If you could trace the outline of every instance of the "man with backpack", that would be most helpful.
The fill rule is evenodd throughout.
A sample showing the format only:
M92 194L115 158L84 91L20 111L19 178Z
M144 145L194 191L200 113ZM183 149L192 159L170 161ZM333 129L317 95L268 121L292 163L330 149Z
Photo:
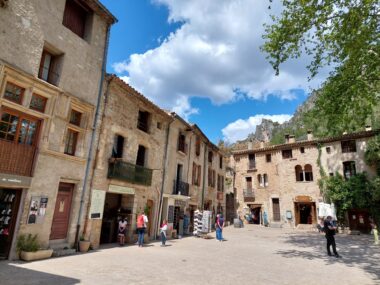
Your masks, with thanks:
M332 246L333 251L334 255L336 258L340 258L340 255L337 253L336 248L335 238L334 237L336 229L332 222L332 217L328 215L324 223L324 227L325 235L327 242L327 251L329 256L332 256L330 249L330 246Z
M148 219L144 212L142 212L138 215L137 220L137 225L138 241L138 245L139 247L143 247L145 230L147 227Z

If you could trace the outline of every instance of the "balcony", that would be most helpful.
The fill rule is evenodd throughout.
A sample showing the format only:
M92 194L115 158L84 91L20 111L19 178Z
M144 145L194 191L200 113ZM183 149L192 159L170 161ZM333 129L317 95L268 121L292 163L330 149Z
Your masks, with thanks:
M31 177L33 173L33 169L37 147L23 144L18 144L8 141L0 140L0 171L1 173Z
M123 161L119 159L113 159L109 161L108 178L113 179L121 180L135 184L143 185L147 186L151 186L152 180L152 170L141 166L136 165Z
M255 200L254 190L252 189L245 189L244 188L243 193L244 202L254 202Z
M173 185L173 193L174 195L178 195L189 196L189 184L185 182L176 180L174 180Z

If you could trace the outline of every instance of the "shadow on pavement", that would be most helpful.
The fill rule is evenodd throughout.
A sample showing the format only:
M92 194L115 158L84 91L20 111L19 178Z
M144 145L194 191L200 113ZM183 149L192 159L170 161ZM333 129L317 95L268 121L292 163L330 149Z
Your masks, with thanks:
M57 284L64 285L68 285L79 284L81 280L72 278L42 272L23 268L16 265L20 264L20 266L24 262L18 262L0 261L0 284L5 285L21 285L20 280L25 280L23 284L34 285Z
M339 263L344 264L350 267L358 267L373 275L375 280L380 280L380 246L375 246L370 236L366 235L357 236L343 235L336 235L336 240L338 252L343 258L338 258L327 256L326 244L326 240L323 234L298 233L296 234L290 234L285 238L284 242L299 247L308 248L310 251L296 250L280 250L275 253L287 258L297 257L310 260L317 259L323 259L328 264Z

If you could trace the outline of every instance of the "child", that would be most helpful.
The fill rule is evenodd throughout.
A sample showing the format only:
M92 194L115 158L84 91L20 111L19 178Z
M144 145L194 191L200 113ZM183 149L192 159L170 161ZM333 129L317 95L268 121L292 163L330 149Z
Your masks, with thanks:
M164 247L166 245L166 241L167 237L166 238L167 226L167 221L165 220L163 220L163 223L160 229L160 230L162 245L160 245Z
M127 220L123 216L119 222L118 234L119 238L119 242L120 246L123 246L125 242L125 237L127 225Z

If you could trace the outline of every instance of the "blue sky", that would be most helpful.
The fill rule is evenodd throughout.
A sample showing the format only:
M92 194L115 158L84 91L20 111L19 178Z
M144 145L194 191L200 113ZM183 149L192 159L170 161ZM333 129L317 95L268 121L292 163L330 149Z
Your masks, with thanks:
M287 119L305 99L310 84L307 80L306 64L304 60L286 64L280 77L276 77L259 48L262 43L262 24L267 21L269 15L265 1L261 3L249 0L243 0L233 4L222 4L217 0L194 0L190 1L172 0L102 0L103 4L118 18L119 22L112 27L108 59L107 71L118 75L163 108L174 110L192 123L198 124L207 136L216 144L220 138L232 142L241 139L254 130L263 117L277 120L281 122Z

